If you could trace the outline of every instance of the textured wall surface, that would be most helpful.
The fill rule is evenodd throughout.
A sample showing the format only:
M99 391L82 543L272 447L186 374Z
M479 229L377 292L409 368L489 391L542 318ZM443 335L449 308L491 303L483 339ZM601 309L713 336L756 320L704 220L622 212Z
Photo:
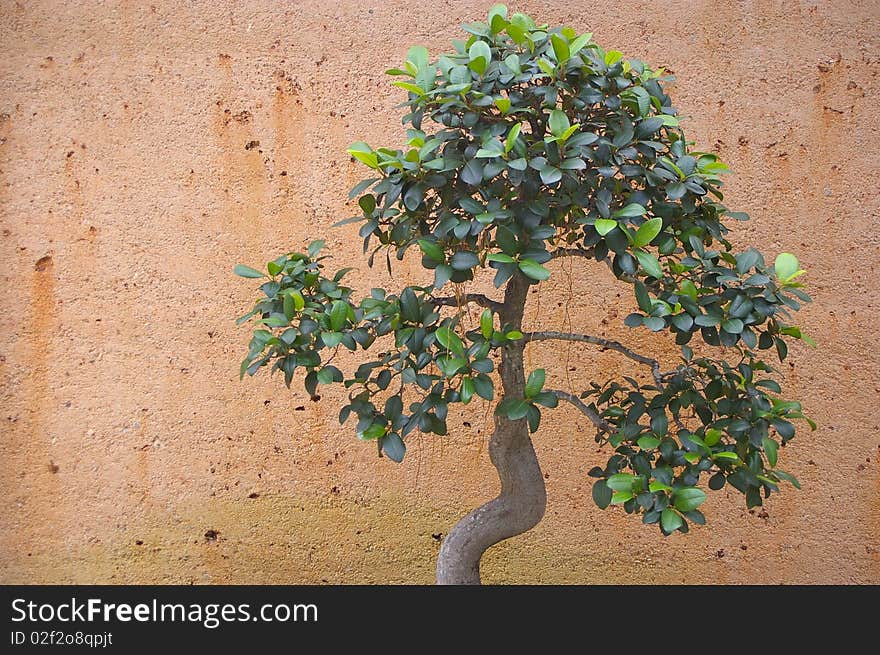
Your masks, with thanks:
M485 448L491 410L477 401L451 422L449 438L414 438L403 466L381 459L335 420L337 395L316 403L263 375L239 384L236 371L249 334L232 323L253 301L252 283L230 275L234 263L258 264L323 235L345 265L359 265L350 280L358 289L424 279L416 261L400 264L393 278L361 263L356 226L329 227L352 212L345 193L365 172L344 153L352 140L391 145L401 143L398 103L404 96L382 72L403 60L409 43L423 43L435 54L461 35L457 25L484 16L490 2L10 2L0 6L0 201L2 262L0 296L0 582L209 583L431 582L440 539L459 516L495 493L496 482ZM516 3L538 19L594 32L597 41L676 72L671 92L697 145L720 154L737 173L727 178L728 205L752 214L752 222L734 225L736 244L759 243L771 258L782 249L798 253L815 300L799 317L821 348L794 347L785 368L786 389L821 426L800 434L780 458L805 484L802 492L788 488L757 512L746 511L740 494L714 493L706 507L710 525L666 539L618 511L600 512L590 500L588 470L608 456L597 450L589 424L570 407L560 407L535 438L550 494L547 516L538 528L489 552L483 574L488 582L880 583L880 421L877 414L880 361L880 205L878 201L880 6L876 1L802 2L560 2ZM622 338L651 349L652 337L621 327L632 296L602 266L579 262L553 264L555 275L532 297L526 323ZM632 371L617 355L567 344L529 346L529 366L546 365L554 388L584 388L590 379ZM663 346L664 363L674 363L674 350Z

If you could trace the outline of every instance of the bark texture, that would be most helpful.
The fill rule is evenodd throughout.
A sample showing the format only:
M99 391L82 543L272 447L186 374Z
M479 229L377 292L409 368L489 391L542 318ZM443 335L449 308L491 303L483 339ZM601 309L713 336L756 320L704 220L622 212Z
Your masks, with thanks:
M490 459L497 470L501 483L501 490L498 496L468 514L455 525L443 542L437 562L437 584L480 584L480 561L483 554L490 547L506 539L524 533L539 523L544 514L546 506L546 492L542 473L530 438L526 419L512 421L502 416L495 416L495 429L489 443ZM500 374L504 396L523 398L524 394L525 378L523 363L524 339L511 343L502 350ZM508 283L503 304L498 309L502 323L509 323L512 329L520 330L529 283L518 273Z

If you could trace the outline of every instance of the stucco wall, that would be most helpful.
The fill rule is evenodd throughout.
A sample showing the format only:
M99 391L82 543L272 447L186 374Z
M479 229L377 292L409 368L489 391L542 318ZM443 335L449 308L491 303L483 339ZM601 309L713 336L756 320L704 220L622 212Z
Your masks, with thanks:
M236 262L255 264L323 235L345 265L361 262L355 227L329 228L350 213L345 192L364 173L344 152L352 140L397 145L402 135L396 104L404 97L383 74L416 41L436 52L460 35L457 25L483 16L490 2L9 2L0 5L0 211L2 215L0 515L0 582L430 582L440 537L465 511L494 494L496 484L484 446L492 415L480 402L451 423L451 437L412 439L408 461L397 467L337 424L333 394L316 404L264 376L239 384L236 371L248 334L232 322L253 300L251 284L229 273ZM608 455L597 451L589 425L569 407L560 407L535 439L550 493L547 516L538 529L490 551L483 572L489 582L880 583L880 484L878 248L878 94L880 11L877 2L562 2L517 2L516 7L540 19L594 32L596 41L674 70L679 80L671 91L697 144L720 154L737 173L728 179L728 204L751 213L753 221L736 225L735 242L798 253L815 299L799 316L821 348L794 347L785 374L788 395L800 398L821 428L800 434L781 457L805 485L801 493L789 488L759 512L747 512L738 494L714 493L707 507L709 526L666 539L618 511L601 512L592 504L586 472ZM619 327L629 308L629 291L614 286L604 267L561 263L528 308L528 324L561 327L569 316L573 328L653 346L643 333ZM529 365L547 365L556 388L631 370L613 354L565 344L530 348ZM393 277L361 264L351 279L361 289L423 278L416 262L404 262Z

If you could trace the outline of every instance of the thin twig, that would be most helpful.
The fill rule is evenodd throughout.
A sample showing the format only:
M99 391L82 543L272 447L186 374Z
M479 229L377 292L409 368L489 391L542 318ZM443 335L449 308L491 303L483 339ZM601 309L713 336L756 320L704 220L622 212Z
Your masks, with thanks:
M433 297L433 302L439 306L458 306L462 303L472 303L480 306L489 308L497 312L503 303L493 300L482 294L467 293L457 297Z
M573 405L583 413L599 430L610 433L614 432L615 428L599 416L599 414L585 403L577 396L562 390L547 390L561 400L565 400Z
M524 342L543 340L557 340L583 342L600 346L604 349L616 351L635 361L651 367L653 377L657 385L662 387L663 379L658 360L637 353L619 342L591 335L550 331L524 333L523 338Z
M585 249L581 248L560 248L550 253L551 259L555 259L565 257L582 257L596 261L595 258L594 248ZM607 255L599 261L605 263L618 279L631 283L635 282L638 278L628 274L614 271L612 261Z

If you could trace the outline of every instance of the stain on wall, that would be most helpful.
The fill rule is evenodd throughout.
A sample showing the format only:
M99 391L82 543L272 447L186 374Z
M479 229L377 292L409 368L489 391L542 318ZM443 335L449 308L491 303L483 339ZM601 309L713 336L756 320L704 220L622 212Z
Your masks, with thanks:
M457 518L493 494L496 484L486 450L491 408L477 404L451 419L448 438L413 437L405 464L394 465L337 424L334 391L317 404L264 376L239 384L236 373L248 333L232 323L254 300L250 283L230 275L235 262L257 264L323 236L343 266L362 261L355 226L329 227L352 213L346 192L365 172L344 153L348 143L401 144L398 104L404 97L382 72L402 61L411 42L439 52L461 34L457 25L483 16L490 2L345 2L135 3L2 2L0 12L0 205L2 266L0 292L0 434L0 582L256 583L430 582L440 540ZM784 370L787 389L821 425L782 450L781 461L805 484L802 492L787 490L758 511L746 511L739 494L715 493L707 504L708 526L666 539L618 512L596 509L585 472L608 456L597 449L589 425L571 408L561 407L535 438L550 494L547 516L538 528L489 552L483 571L488 582L880 583L880 429L876 412L880 364L878 146L879 13L876 2L517 2L516 6L541 20L594 32L597 41L676 72L673 94L691 138L732 165L726 201L754 217L733 232L736 244L759 243L771 257L783 250L798 252L815 300L799 316L821 348L794 347ZM559 261L549 282L532 295L526 322L619 338L675 361L675 351L661 338L620 327L632 300L598 265ZM574 344L534 344L528 351L529 366L547 366L553 387L585 388L590 379L636 372L624 360ZM417 262L406 260L393 273L360 264L350 280L360 290L426 279ZM490 282L479 279L473 289L492 293Z

